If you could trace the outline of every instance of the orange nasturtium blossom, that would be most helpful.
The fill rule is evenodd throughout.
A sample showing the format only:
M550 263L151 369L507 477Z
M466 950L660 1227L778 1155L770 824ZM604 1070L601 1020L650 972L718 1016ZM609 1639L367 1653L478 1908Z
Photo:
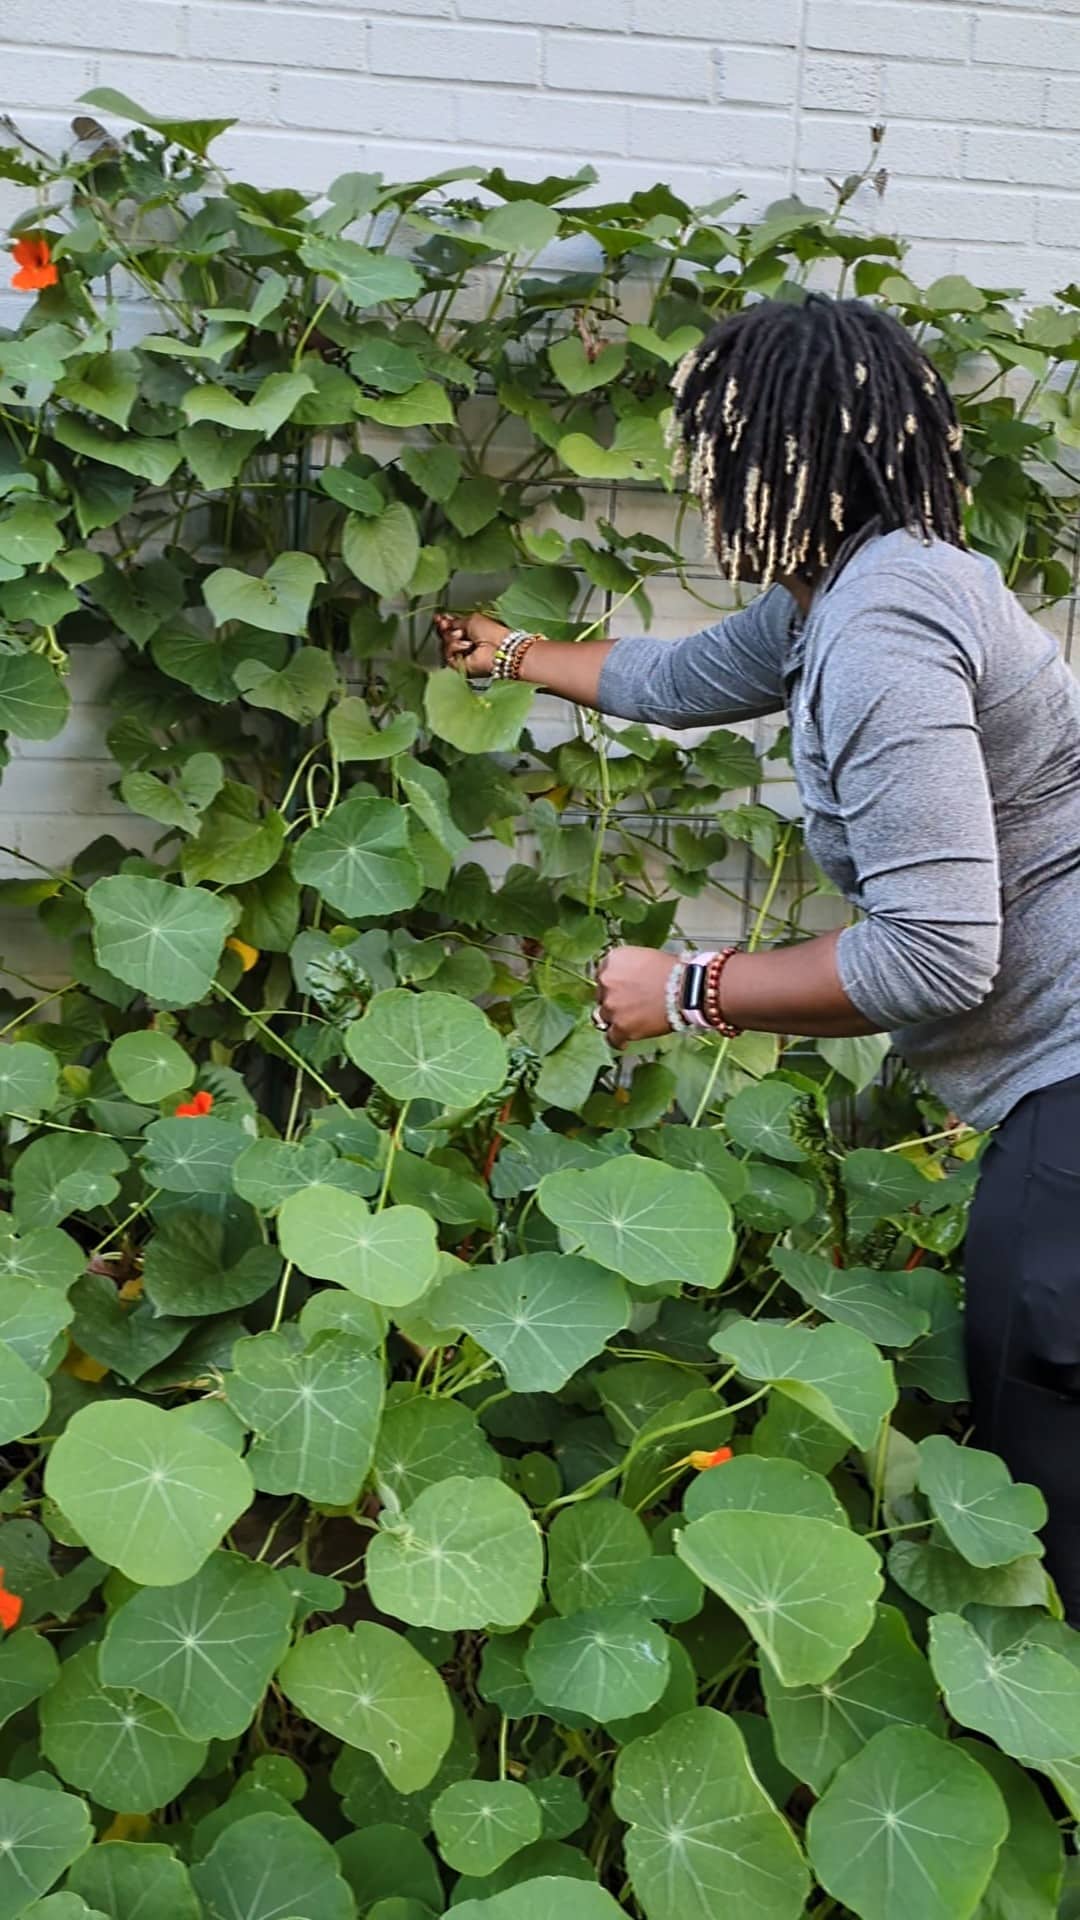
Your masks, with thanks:
M214 1104L214 1097L210 1092L200 1091L195 1094L191 1100L178 1106L175 1111L175 1117L203 1117L209 1114Z
M726 1463L733 1458L733 1450L726 1445L711 1451L694 1451L687 1456L687 1464L700 1471L708 1470Z
M236 954L245 973L249 971L257 964L260 957L260 949L231 935L225 942L227 948Z
M8 1591L4 1585L4 1570L0 1567L0 1623L6 1631L11 1631L16 1627L22 1612L23 1602L20 1597Z
M21 291L37 291L56 284L59 278L59 272L52 260L49 241L42 236L22 236L12 245L11 252L17 271L12 275L11 286Z

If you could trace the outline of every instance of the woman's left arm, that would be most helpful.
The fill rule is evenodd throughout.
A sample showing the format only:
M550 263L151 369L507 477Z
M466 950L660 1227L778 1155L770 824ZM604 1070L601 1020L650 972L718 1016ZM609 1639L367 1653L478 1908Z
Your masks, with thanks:
M820 701L822 745L857 876L862 920L842 932L762 954L736 954L723 971L722 1002L725 1019L740 1027L816 1037L866 1035L958 1015L979 1005L989 992L999 964L1002 926L998 853L993 807L975 709L975 662L920 578L883 576L874 602L832 638L822 675ZM602 970L601 1006L615 1043L667 1031L662 996L672 957L641 949L622 949L610 955Z

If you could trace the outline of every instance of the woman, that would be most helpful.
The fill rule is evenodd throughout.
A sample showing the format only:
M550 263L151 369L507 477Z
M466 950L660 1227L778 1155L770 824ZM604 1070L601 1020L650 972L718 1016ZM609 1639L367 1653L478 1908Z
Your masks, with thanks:
M764 301L723 322L682 365L675 380L676 424L722 572L767 589L744 610L675 644L638 637L578 646L508 633L485 616L439 616L445 658L471 673L508 672L605 713L679 728L787 711L810 852L862 915L854 926L786 949L716 956L703 971L652 949L620 948L602 964L597 1015L616 1047L686 1021L815 1037L887 1032L940 1097L977 1128L999 1128L985 1159L967 1251L967 1346L978 1444L1004 1456L1016 1478L1038 1483L1048 1498L1047 1559L1073 1622L1080 1619L1080 1261L1080 692L1050 636L1021 609L992 561L965 548L960 517L967 483L955 410L943 380L898 321L862 303L811 296L801 305Z

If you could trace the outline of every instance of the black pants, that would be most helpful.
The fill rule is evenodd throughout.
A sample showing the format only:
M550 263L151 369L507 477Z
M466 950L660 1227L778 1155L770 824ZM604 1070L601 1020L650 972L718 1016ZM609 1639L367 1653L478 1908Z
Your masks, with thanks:
M1047 1566L1060 1591L1069 1621L1080 1627L1080 1076L1035 1092L1020 1102L1001 1126L987 1150L972 1215L966 1261L966 1343L975 1419L975 1444L1002 1456L1015 1478L1040 1487L1050 1510L1045 1534Z

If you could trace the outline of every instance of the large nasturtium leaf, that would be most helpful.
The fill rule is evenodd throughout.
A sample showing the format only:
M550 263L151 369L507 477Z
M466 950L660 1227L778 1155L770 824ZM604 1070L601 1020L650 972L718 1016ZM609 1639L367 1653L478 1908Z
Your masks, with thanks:
M232 1191L232 1166L251 1138L238 1124L202 1115L162 1118L151 1123L145 1130L142 1154L148 1182L171 1193L194 1195L224 1194Z
M469 1268L440 1285L431 1309L439 1325L462 1326L501 1366L511 1392L557 1392L627 1324L630 1313L629 1297L622 1280L594 1262L550 1252L514 1258L488 1267Z
M342 556L351 573L381 597L390 597L400 592L412 578L421 551L415 516L405 503L395 500L374 516L348 515L343 533Z
M562 1615L600 1607L624 1597L628 1581L653 1559L652 1544L644 1524L630 1508L615 1500L597 1498L562 1509L552 1524L548 1539L548 1591L553 1604Z
M328 1627L302 1638L287 1656L277 1675L283 1692L300 1714L348 1745L371 1753L396 1791L409 1795L427 1786L435 1776L450 1745L454 1725L451 1697L439 1673L401 1634L371 1622L359 1622L351 1632L343 1626Z
M195 1063L170 1035L150 1030L141 1030L123 1034L110 1045L107 1056L109 1067L121 1090L129 1099L139 1104L155 1104L181 1092L192 1084L196 1071Z
M943 1726L936 1683L924 1656L916 1647L904 1617L894 1608L881 1606L869 1635L829 1680L796 1688L783 1687L767 1662L762 1667L762 1679L768 1713L779 1759L819 1795L839 1766L854 1755L883 1727L896 1723L922 1726L939 1733Z
M752 1914L755 1920L800 1920L811 1882L795 1838L756 1777L740 1731L728 1716L703 1707L672 1718L659 1731L626 1747L617 1761L613 1806L627 1824L626 1861L631 1884L649 1920L687 1920L688 1915Z
M435 1858L418 1832L394 1820L369 1823L337 1840L335 1846L341 1870L353 1894L359 1912L368 1920L389 1908L405 1920L414 1912L423 1920L443 1909L443 1889ZM398 1808L405 1803L398 1796Z
M772 1321L732 1320L709 1344L749 1379L765 1380L865 1449L873 1444L881 1423L897 1401L897 1389L891 1368L868 1338L843 1325L808 1327Z
M561 1920L618 1920L623 1910L604 1889L583 1879L547 1875L527 1881L487 1898L470 1899L454 1905L455 1920L552 1920L552 1916L561 1916Z
M559 1712L585 1713L602 1722L647 1712L660 1700L668 1683L670 1668L669 1644L665 1633L638 1607L615 1604L543 1621L534 1630L524 1661L526 1675L542 1705Z
M840 1769L811 1814L807 1831L809 1855L819 1880L834 1897L863 1920L960 1920L970 1920L991 1878L1008 1823L1005 1803L989 1775L957 1747L916 1726L885 1728Z
M54 1340L71 1322L74 1310L64 1294L57 1289L17 1276L10 1276L0 1287L0 1342L36 1372L49 1372Z
M24 1628L18 1632L6 1632L0 1643L0 1727L39 1697L52 1685L59 1673L59 1663L50 1641L40 1634Z
M94 953L99 966L163 1006L188 1006L201 1000L210 989L235 912L227 900L199 887L184 888L160 880L132 875L112 875L94 882L85 898L91 916Z
M504 1084L508 1067L505 1042L479 1009L455 995L437 991L417 993L402 989L391 989L375 995L363 1017L346 1029L346 1046L352 1060L396 1100L428 1099L453 1108L469 1108Z
M98 1909L88 1907L78 1894L68 1891L63 1891L49 1895L25 1909L26 1920L109 1920L109 1916Z
M107 1688L99 1680L97 1646L89 1646L68 1657L57 1682L39 1705L42 1751L63 1779L114 1811L133 1813L150 1812L174 1799L200 1770L206 1758L206 1743L184 1735L168 1710L132 1690Z
M88 1808L83 1801L67 1793L3 1778L0 1782L0 1914L7 1920L15 1920L36 1896L45 1894L72 1862L88 1848L94 1836Z
M292 1328L239 1340L233 1351L233 1369L227 1376L228 1403L255 1436L246 1460L255 1485L264 1493L298 1493L310 1500L345 1506L357 1497L370 1468L382 1406L384 1383L382 1363L362 1341L338 1330L321 1333L307 1349L299 1345Z
M0 1235L0 1281L15 1279L32 1281L65 1294L86 1267L86 1253L70 1235L54 1227L42 1227L17 1235Z
M311 886L336 910L353 918L385 916L414 905L423 890L423 875L409 844L407 812L399 805L377 796L355 795L334 808L318 826L310 828L297 842L291 859L294 876L303 885Z
M52 1449L46 1468L46 1490L92 1552L140 1585L169 1586L190 1578L200 1567L253 1498L254 1488L248 1468L228 1446L160 1407L132 1400L88 1405L75 1413Z
M373 1213L361 1195L318 1184L291 1194L282 1205L278 1225L279 1240L285 1255L310 1277L334 1282L372 1303L392 1308L403 1308L424 1295L436 1272L439 1258L432 1216L414 1206L400 1206Z
M978 1567L999 1566L1043 1550L1035 1534L1046 1522L1046 1505L1042 1495L1033 1485L1013 1482L1003 1461L994 1454L958 1445L944 1434L933 1435L921 1443L918 1483L950 1541L963 1558Z
M68 1885L110 1920L152 1920L159 1914L166 1920L201 1920L187 1868L170 1847L150 1842L100 1841L81 1856L69 1872Z
M232 1553L218 1552L190 1580L169 1588L144 1588L112 1614L100 1654L100 1675L105 1686L134 1688L169 1709L181 1729L194 1739L231 1738L243 1732L251 1721L273 1673L289 1645L294 1602L285 1581L273 1569Z
M335 1184L336 1170L344 1171L350 1177L357 1170L353 1167L343 1168L341 1160L328 1143L317 1139L294 1142L260 1138L247 1147L233 1166L233 1187L239 1195L261 1211L269 1213L277 1210L289 1195L319 1184Z
M70 696L54 668L39 654L0 654L0 728L25 739L50 740L60 733L66 723L70 709Z
M987 1644L974 1625L956 1614L945 1613L930 1619L930 1661L954 1719L986 1735L1008 1754L1035 1762L1070 1759L1080 1746L1080 1669L1053 1647L1020 1639L999 1649Z
M847 1529L815 1517L786 1516L778 1526L776 1517L766 1512L713 1512L691 1523L676 1539L676 1554L741 1617L770 1660L781 1682L789 1687L828 1680L869 1633L882 1583L881 1563L870 1544Z
M501 1461L472 1411L458 1401L419 1393L414 1397L396 1402L385 1410L376 1446L375 1472L402 1507L410 1505L425 1488L452 1477L499 1477Z
M839 1268L822 1256L782 1248L773 1250L772 1263L806 1303L833 1320L846 1324L880 1345L906 1347L929 1331L930 1317L925 1308L901 1291L891 1275L869 1268Z
M399 1519L388 1524L370 1541L365 1570L372 1601L382 1612L411 1624L451 1630L519 1626L533 1611L539 1598L543 1567L543 1538L524 1500L499 1479L455 1477L425 1489Z
M462 673L452 668L444 668L430 675L425 692L425 714L432 732L468 755L507 751L516 744L535 697L535 688L523 682L499 682L482 691L471 685Z
M847 1515L832 1487L824 1476L792 1460L743 1453L722 1466L697 1475L687 1486L683 1508L688 1520L696 1520L709 1513L721 1511L751 1511L818 1518L846 1527Z
M1046 1605L1049 1598L1048 1577L1042 1560L1032 1555L1003 1566L981 1569L969 1564L946 1543L907 1537L897 1538L888 1553L889 1576L898 1587L932 1612L958 1611L974 1603L1011 1609Z
M528 1787L511 1780L495 1781L468 1780L451 1784L436 1800L431 1811L435 1835L443 1859L454 1871L480 1877L494 1872L522 1849L541 1838L542 1822L541 1806Z
M11 1042L0 1045L0 1113L24 1116L34 1116L54 1105L58 1091L58 1069L55 1056L43 1046L25 1042Z
M275 1249L261 1243L247 1248L237 1259L227 1264L224 1222L193 1207L167 1213L144 1249L143 1273L146 1296L160 1314L185 1318L235 1311L259 1300L278 1281L282 1263ZM201 1121L180 1122L197 1129Z
M978 1920L1068 1920L1070 1909L1060 1905L1065 1859L1061 1833L1046 1800L1033 1779L1011 1760L983 1741L969 1740L957 1744L990 1774L1005 1801L1009 1819L1009 1832L998 1856L994 1874L978 1910Z
M22 1356L0 1339L0 1446L32 1434L40 1429L48 1411L50 1395L47 1383Z
M728 1274L735 1245L729 1204L706 1175L676 1168L642 1156L619 1156L598 1167L547 1174L538 1186L540 1210L581 1247L587 1256L639 1285L675 1282L713 1289L722 1285Z
M222 1832L205 1858L192 1867L191 1878L208 1920L295 1920L354 1920L355 1905L331 1843L299 1816L264 1812L236 1821Z
M116 1176L128 1166L128 1157L118 1142L106 1136L87 1133L53 1133L38 1137L22 1149L12 1171L13 1209L19 1230L54 1227L73 1213L108 1205L120 1192Z

